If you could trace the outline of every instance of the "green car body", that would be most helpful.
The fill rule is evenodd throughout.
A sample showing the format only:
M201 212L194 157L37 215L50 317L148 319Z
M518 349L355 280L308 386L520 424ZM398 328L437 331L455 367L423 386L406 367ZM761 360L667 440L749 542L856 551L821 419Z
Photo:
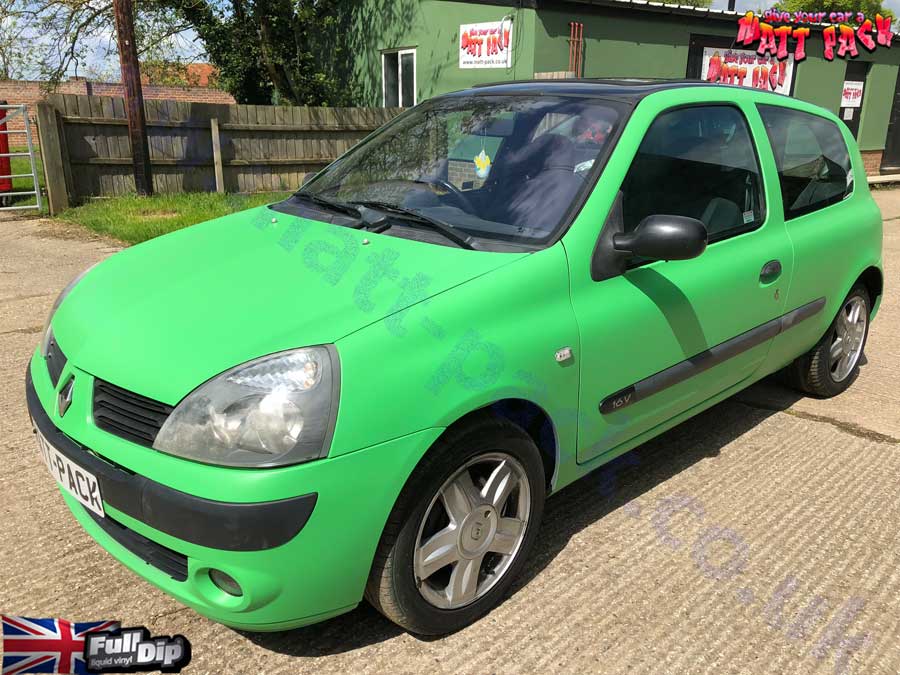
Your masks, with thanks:
M73 288L52 318L53 337L67 358L55 385L39 349L29 363L29 403L35 423L47 436L55 430L113 467L210 504L263 504L314 495L314 504L298 531L287 530L275 544L241 544L237 534L228 550L174 536L105 501L106 516L145 539L187 557L187 579L177 580L117 540L68 493L62 494L78 521L117 560L199 613L230 626L259 631L297 627L348 611L361 601L385 524L408 478L445 431L474 412L490 406L526 428L544 425L535 439L544 460L549 495L630 449L785 366L814 347L828 329L852 287L862 281L872 293L871 317L881 296L881 215L862 179L843 200L785 223L775 158L758 105L780 106L826 118L840 128L855 176L866 175L852 135L834 115L800 101L738 88L711 86L649 86L632 101L596 182L554 242L529 250L476 250L388 236L261 208L210 221L123 251L98 265ZM271 469L217 466L163 453L101 429L91 411L96 378L174 408L201 384L238 365L266 355L314 345L332 345L339 361L337 410L324 458ZM756 229L713 243L695 259L650 262L613 276L592 272L620 186L651 124L665 111L700 104L729 105L741 112L752 134L762 178L766 217ZM242 596L231 595L212 583L209 570L222 570L241 584ZM771 260L779 260L782 273L773 281L760 280L760 269ZM60 416L59 392L71 380L70 407Z

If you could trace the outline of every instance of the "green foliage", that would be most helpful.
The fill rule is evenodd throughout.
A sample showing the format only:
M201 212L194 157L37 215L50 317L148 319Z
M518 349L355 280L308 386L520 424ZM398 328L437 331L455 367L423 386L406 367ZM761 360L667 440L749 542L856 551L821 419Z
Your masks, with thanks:
M340 35L347 28L358 3L352 0L152 0L157 6L172 11L195 31L204 45L210 61L218 68L220 85L243 103L281 103L299 105L341 105L350 102L352 97L346 86L345 64L349 63Z
M713 0L662 0L663 3L668 4L673 4L688 5L693 7L706 8L711 6Z

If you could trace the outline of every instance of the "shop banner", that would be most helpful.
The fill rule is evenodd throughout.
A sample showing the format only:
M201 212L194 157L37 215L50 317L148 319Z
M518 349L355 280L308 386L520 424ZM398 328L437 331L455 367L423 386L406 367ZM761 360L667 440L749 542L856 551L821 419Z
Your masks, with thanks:
M459 67L464 69L481 68L507 68L511 66L512 36L513 25L511 20L506 20L460 25Z
M727 49L705 47L703 51L701 73L701 80L755 88L790 95L794 66L794 56L790 55L784 60L779 61L774 55L760 55L751 50Z
M854 108L861 107L863 92L864 82L860 81L844 81L843 86L840 108Z

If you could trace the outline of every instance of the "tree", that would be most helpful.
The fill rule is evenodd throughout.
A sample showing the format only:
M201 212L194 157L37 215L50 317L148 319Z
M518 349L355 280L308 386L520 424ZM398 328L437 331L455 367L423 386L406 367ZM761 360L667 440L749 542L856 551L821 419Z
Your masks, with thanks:
M33 47L26 38L28 31L20 18L10 13L9 9L4 6L0 6L0 80L22 78L27 71L29 64L36 54Z
M693 7L706 8L711 6L713 0L661 0L666 4L673 4L688 5Z
M219 69L219 84L242 102L337 105L350 101L352 94L344 85L350 60L344 57L345 41L338 39L340 32L348 29L359 0L137 0L135 17L138 52L143 62L182 62L203 56ZM116 44L110 28L112 24L111 0L8 0L10 18L32 28L30 37L38 47L37 76L53 84L70 74L78 74L101 53L115 54ZM184 35L196 36L194 44L184 44Z
M250 102L270 102L274 94L278 101L298 105L341 105L352 97L345 87L345 43L339 37L349 26L357 3L349 0L231 0L225 9L211 0L156 0L167 5L189 22L204 44L211 62L220 69L220 83L239 100Z
M45 81L50 88L66 76L91 74L92 64L106 56L117 54L111 0L8 0L3 9L8 21L20 29L14 40L14 49L29 48L31 57L18 68L17 76L25 75ZM144 58L158 58L177 49L180 38L190 26L171 11L158 6L142 6L135 19L139 55ZM189 58L182 48L180 52Z

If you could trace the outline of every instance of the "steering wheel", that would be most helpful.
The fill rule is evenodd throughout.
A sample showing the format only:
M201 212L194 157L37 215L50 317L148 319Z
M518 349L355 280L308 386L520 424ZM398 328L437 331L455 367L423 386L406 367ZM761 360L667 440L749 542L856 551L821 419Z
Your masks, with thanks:
M437 178L419 178L416 182L422 183L441 188L451 194L466 213L473 214L477 211L474 206L464 192L448 181Z

